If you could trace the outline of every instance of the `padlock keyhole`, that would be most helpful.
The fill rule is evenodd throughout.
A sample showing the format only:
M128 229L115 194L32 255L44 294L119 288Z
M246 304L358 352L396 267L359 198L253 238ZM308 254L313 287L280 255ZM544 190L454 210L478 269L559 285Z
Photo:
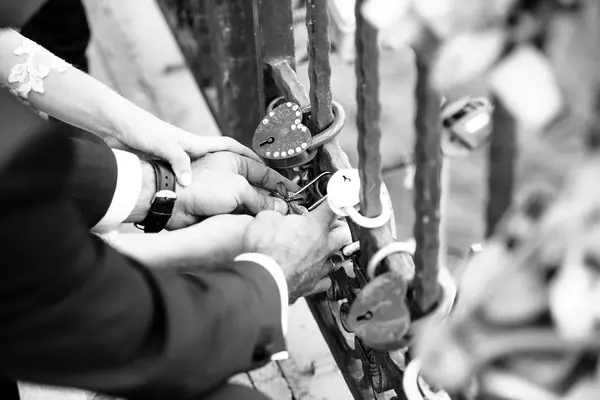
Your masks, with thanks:
M342 175L344 180L344 182L349 182L352 180L344 175Z
M275 140L275 138L271 136L272 137L268 137L267 139L260 143L259 144L260 147L263 147L268 144L272 144Z
M367 321L371 319L373 315L371 311L367 311L364 315L360 315L356 317L356 320L360 322L361 321Z

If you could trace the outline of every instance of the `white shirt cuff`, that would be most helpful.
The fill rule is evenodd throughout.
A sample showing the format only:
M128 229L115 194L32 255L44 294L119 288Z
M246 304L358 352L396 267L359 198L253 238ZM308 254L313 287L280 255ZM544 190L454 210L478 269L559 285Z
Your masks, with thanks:
M112 150L116 158L118 172L116 188L110 205L105 215L91 230L95 232L107 232L115 229L126 220L136 205L142 185L142 169L140 159L135 155L129 152L113 149Z
M281 317L282 331L285 338L287 336L288 324L288 306L289 302L287 281L286 280L282 270L278 263L270 257L259 253L247 253L237 256L233 261L246 261L255 263L261 265L268 271L275 281L279 290L281 302ZM277 361L289 358L287 350L271 355L271 361Z

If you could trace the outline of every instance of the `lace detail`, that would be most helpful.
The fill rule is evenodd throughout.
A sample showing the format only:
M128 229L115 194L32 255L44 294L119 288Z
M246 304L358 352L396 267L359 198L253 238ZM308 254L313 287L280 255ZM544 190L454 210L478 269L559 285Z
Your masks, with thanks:
M28 39L24 39L23 43L12 52L18 56L28 56L24 63L15 65L11 70L8 79L8 83L13 85L8 87L14 94L22 98L27 99L31 91L42 94L44 93L43 79L47 77L52 70L61 73L66 72L70 65L36 43Z

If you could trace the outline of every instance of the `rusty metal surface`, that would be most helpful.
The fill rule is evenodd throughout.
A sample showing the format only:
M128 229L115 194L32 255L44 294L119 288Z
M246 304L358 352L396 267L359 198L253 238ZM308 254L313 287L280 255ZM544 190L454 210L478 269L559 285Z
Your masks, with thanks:
M359 168L361 180L361 201L360 205L361 213L367 217L375 217L381 214L382 208L380 194L382 180L380 144L381 138L381 130L379 125L381 112L381 106L379 100L379 47L377 39L377 30L365 21L360 10L365 0L358 0L355 7L356 29L355 37L356 51L356 89ZM389 228L385 226L377 229L362 230L361 234L362 264L366 265L374 250L393 242ZM394 254L388 257L384 262L389 271L402 271L403 261L399 255ZM398 284L402 288L402 292L406 293L406 285L400 278Z
M356 77L357 120L359 167L361 179L361 213L367 217L375 217L381 214L382 210L380 196L382 178L381 173L381 155L380 151L381 131L379 124L381 113L381 107L379 99L379 48L377 39L378 33L362 16L361 10L364 0L357 0L355 13L356 19L356 31L355 35L356 55L355 63Z
M252 3L246 0L207 0L206 5L210 24L212 55L217 66L214 77L214 81L218 94L218 122L223 134L234 138L247 146L251 145L253 132L262 115L261 111L256 105L262 100L262 84L261 75L257 63L257 51L254 32L254 20Z
M277 60L266 61L270 73L268 78L272 79L274 85L278 90L277 95L289 100L293 99L294 103L298 104L303 112L307 112L311 107L311 103L306 90L297 78L296 73L289 61L282 59ZM315 132L311 130L314 135Z
M253 0L256 4L255 13L255 17L260 35L259 39L262 44L262 50L261 57L266 62L278 59L284 60L289 62L293 69L295 69L295 49L293 33L293 12L290 1L272 0Z
M290 4L271 0L258 0L255 17L260 23L259 29L262 39L262 57L266 67L264 79L267 103L282 94L286 100L300 105L304 112L312 109L308 93L298 80L295 72L294 57L294 45L292 31L292 12ZM344 336L341 332L326 295L323 293L306 299L310 310L313 315L353 397L362 400L376 400L375 396L368 377L364 373L363 366L358 356L348 345ZM324 144L318 151L315 173L326 171L334 172L340 169L351 167L347 157L334 139ZM319 76L320 81L313 84L319 84L329 81L329 76ZM315 24L319 24L323 20L317 19ZM315 92L319 92L319 88L314 88ZM320 133L313 131L313 135Z
M486 222L486 237L490 237L504 214L511 205L514 192L515 180L515 172L517 152L516 123L514 119L498 99L494 99L495 108L492 117L492 123L493 129L488 154L488 198Z
M405 294L397 283L398 277L391 272L387 272L374 278L357 296L348 317L349 324L357 336L363 338L364 343L373 348L384 351L394 350L406 346L405 337L410 327L410 313L404 301Z
M310 90L311 116L309 127L313 132L317 133L322 131L328 127L333 121L331 83L330 85L331 67L329 58L331 47L331 42L329 36L329 16L327 6L327 2L322 0L306 0L306 25L308 33L308 54L309 60L308 71L310 82Z
M295 48L293 30L293 22L294 20L291 2L278 0L245 0L254 4L254 16L256 29L255 33L257 42L260 49L259 67L264 69L264 86L265 102L264 107L275 98L281 95L281 91L275 84L268 66L280 61L286 61L295 71Z
M416 271L413 288L413 295L417 313L422 315L430 311L435 305L439 298L441 291L437 281L438 269L441 182L442 153L440 145L442 128L440 109L441 100L439 95L434 91L429 82L431 57L437 46L436 40L431 33L415 50L417 70L417 79L415 95L416 101L415 129L416 135L414 157L416 168L414 180L414 206L415 214L414 237L416 241L416 250L414 256Z

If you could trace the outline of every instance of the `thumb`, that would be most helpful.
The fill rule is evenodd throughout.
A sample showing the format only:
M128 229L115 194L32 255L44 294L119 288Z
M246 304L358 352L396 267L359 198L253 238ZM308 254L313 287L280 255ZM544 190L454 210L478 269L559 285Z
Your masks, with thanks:
M310 215L319 221L324 223L329 228L338 217L331 209L327 201L322 202L317 208L310 212Z
M170 163L173 170L177 178L178 183L182 186L187 186L191 185L192 181L191 161L190 158L184 150L173 141L166 142L160 148L155 151L156 155Z
M249 212L255 215L263 211L271 210L283 215L288 214L288 205L284 200L261 193L255 189L249 184L245 184L240 194L241 205L245 207Z

